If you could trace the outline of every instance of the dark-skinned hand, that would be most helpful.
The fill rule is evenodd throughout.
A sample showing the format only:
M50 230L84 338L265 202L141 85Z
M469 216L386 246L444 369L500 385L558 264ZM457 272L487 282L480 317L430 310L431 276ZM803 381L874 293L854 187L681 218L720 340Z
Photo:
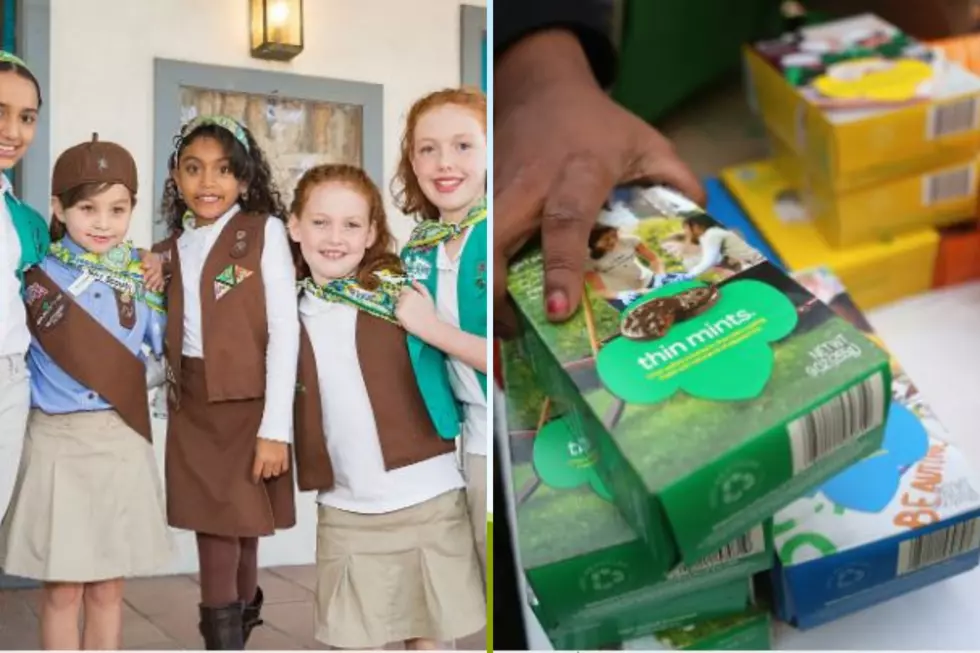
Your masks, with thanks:
M618 185L659 183L671 186L698 203L704 203L704 193L698 180L677 155L670 142L656 130L609 98L597 84L577 38L566 30L546 30L527 37L510 47L495 63L494 100L494 266L495 336L506 335L513 330L513 315L505 302L507 261L532 237L540 231L545 270L545 309L551 321L563 321L575 312L581 300L589 233L612 190Z

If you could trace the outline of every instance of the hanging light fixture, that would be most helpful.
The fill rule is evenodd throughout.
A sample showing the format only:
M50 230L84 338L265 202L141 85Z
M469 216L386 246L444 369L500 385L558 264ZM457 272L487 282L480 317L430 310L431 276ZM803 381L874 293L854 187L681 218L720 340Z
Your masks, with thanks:
M251 53L253 57L270 60L285 61L291 60L303 50L303 0L249 0L251 13Z

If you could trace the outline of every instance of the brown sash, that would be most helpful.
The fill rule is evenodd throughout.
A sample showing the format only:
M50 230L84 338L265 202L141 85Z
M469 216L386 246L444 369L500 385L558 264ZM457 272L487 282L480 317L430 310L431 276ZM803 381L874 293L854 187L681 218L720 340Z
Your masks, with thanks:
M34 267L26 273L28 325L32 335L54 362L79 383L95 392L113 407L126 424L150 442L152 438L145 365L64 290L40 268Z

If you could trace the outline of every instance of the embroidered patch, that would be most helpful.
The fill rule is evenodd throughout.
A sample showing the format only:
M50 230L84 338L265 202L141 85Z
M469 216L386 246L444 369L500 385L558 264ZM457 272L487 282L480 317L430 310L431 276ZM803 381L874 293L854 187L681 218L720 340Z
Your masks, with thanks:
M68 308L68 304L63 294L59 293L50 300L46 300L42 303L41 308L35 319L35 323L38 328L43 331L47 331L61 322Z
M39 283L35 282L29 285L26 290L26 300L28 305L32 305L41 298L45 297L48 293L47 289Z
M233 258L242 258L246 254L248 249L247 242L244 240L240 240L235 243L230 252L230 256Z
M214 283L215 300L221 299L230 290L241 283L253 274L252 271L237 265L229 265L220 273L216 277Z

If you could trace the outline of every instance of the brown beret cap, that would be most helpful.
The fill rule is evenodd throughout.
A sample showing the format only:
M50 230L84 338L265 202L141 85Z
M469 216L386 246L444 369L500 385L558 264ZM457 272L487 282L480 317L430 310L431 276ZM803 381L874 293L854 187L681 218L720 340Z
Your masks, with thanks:
M122 184L135 195L138 188L138 180L136 164L131 154L123 147L115 143L98 140L98 133L93 133L92 140L69 148L60 155L55 164L52 177L52 195L57 196L73 188L90 183Z

